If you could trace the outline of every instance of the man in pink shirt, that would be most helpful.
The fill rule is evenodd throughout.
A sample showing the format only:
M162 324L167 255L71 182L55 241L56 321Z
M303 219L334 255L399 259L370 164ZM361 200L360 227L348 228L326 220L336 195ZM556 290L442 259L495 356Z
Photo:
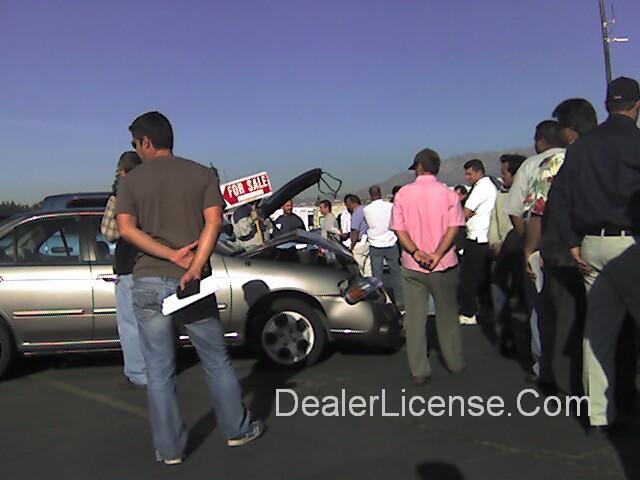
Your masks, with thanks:
M436 328L441 351L449 371L456 373L464 369L457 302L458 262L453 246L458 229L465 224L464 214L457 194L435 178L441 165L439 155L431 149L423 149L416 155L410 170L415 170L416 180L403 188L395 195L391 224L403 247L403 266L402 273L406 312L405 323L407 350L409 365L414 383L421 386L431 378L431 368L427 355L426 324L429 294L433 295L436 305Z

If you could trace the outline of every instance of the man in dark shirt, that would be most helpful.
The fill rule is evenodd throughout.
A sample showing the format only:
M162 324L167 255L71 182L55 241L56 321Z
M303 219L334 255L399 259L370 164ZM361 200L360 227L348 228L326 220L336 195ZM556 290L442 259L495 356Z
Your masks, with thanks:
M591 287L606 264L621 254L636 242L634 236L639 233L633 225L629 207L631 200L640 189L640 131L636 124L640 107L640 88L637 82L631 78L620 77L610 83L607 90L606 108L610 115L606 121L588 134L580 138L567 149L565 162L555 179L549 195L556 226L562 239L568 244L572 257L583 274L587 290ZM596 319L592 315L587 318L603 323L599 329L587 324L584 346L584 370L585 392L590 396L592 404L590 419L592 427L602 427L608 425L606 392L611 377L594 353L592 344L594 340L588 332L598 331L598 341L615 341L606 325L611 325L607 318Z
M299 229L306 230L303 220L293 212L294 205L293 200L289 200L282 206L283 214L276 219L275 223L277 230L275 235L282 235Z
M216 243L222 222L223 201L216 172L199 164L173 155L173 131L168 119L158 112L149 112L137 118L129 128L133 138L132 145L144 163L125 176L119 189L116 210L118 227L123 238L141 250L133 270L134 283L133 288L134 303L147 370L149 409L157 460L170 465L181 463L187 443L187 432L179 411L176 397L175 366L175 338L171 317L162 314L162 301L191 281L201 278ZM264 431L261 422L251 422L249 413L243 404L240 387L226 350L223 336L224 330L217 313L215 297L211 296L173 315L182 322L203 364L219 424L229 446L240 446L258 437Z

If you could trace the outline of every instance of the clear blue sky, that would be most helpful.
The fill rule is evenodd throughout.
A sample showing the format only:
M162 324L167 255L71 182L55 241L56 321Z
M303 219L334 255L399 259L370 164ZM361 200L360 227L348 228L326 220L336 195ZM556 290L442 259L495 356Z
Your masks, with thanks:
M177 154L217 166L225 180L267 169L276 185L309 168L320 166L344 179L348 190L384 179L405 168L415 152L426 145L436 149L445 157L466 152L530 145L534 124L549 116L556 103L570 96L584 96L597 106L601 115L605 86L598 0L465 0L379 1L375 0L171 1L3 0L0 4L0 158L2 165L0 200L35 201L50 193L109 189L118 155L129 146L128 124L141 112L158 109L167 115L174 125ZM616 0L617 34L632 36L632 43L612 46L614 74L640 78L640 0Z

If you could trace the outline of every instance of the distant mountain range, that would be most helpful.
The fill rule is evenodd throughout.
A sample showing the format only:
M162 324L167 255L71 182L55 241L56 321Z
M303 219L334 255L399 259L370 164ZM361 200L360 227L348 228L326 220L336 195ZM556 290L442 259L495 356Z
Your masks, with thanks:
M476 158L481 160L484 163L486 172L490 175L496 177L500 176L500 165L499 158L502 154L509 153L518 153L528 157L535 153L533 147L523 147L519 148L512 148L496 151L476 153L468 153L448 158L442 161L441 168L438 176L439 180L451 186L459 184L466 184L463 166L466 161ZM399 185L404 185L414 180L415 176L412 171L406 170L395 175L386 180L377 183L381 188L384 196L390 194L394 186ZM338 198L340 200L348 193L355 193L365 202L368 198L368 189L370 185L360 187L361 188L354 192L340 191ZM304 192L297 201L300 202L314 202L317 198L317 191L311 188L308 192Z

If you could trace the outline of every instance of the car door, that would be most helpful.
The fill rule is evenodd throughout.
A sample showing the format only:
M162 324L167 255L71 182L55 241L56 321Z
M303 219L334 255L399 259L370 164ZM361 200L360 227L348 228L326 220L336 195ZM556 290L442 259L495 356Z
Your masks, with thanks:
M92 312L90 269L81 239L79 218L75 215L48 215L21 223L5 235L0 242L3 246L3 254L0 260L0 308L7 317L12 325L19 348L28 350L73 348L77 344L91 339Z
M229 275L225 264L223 255L216 251L215 250L210 259L210 263L212 268L212 275L215 276L219 287L215 294L220 318L227 331L230 324L230 320L232 309L232 301L231 290L229 280Z
M115 251L115 242L109 242L100 231L101 213L84 217L84 230L86 235L91 268L91 283L93 306L93 339L97 341L112 341L117 342L119 338L117 330L115 288L117 277L114 273L113 266Z

